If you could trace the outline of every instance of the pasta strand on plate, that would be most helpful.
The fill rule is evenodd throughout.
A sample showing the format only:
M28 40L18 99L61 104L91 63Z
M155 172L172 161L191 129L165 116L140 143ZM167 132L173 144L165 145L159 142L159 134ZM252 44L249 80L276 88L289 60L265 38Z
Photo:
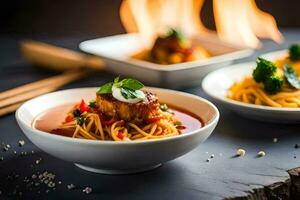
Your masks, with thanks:
M300 81L298 77L298 72L300 73L300 45L292 45L288 54L277 60L274 63L265 59L261 58L257 58L257 66L253 71L252 76L248 76L244 78L240 81L233 84L230 88L228 92L228 98L238 101L251 104L262 105L274 107L285 107L296 108L300 107ZM299 55L296 54L299 52Z

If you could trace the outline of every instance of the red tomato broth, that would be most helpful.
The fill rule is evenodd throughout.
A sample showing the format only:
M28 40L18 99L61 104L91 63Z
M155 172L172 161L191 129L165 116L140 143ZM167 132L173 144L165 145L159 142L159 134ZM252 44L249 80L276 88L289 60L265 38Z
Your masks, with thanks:
M67 103L69 104L65 104L52 108L51 108L39 114L34 120L32 124L32 127L39 130L53 134L60 135L68 137L72 137L73 131L68 132L57 129L65 120L66 118L68 113L73 109L76 104L77 103ZM183 129L179 129L182 134L196 130L204 126L204 123L202 119L198 116L190 112L188 112L183 109L174 108L173 106L169 106L174 113L176 117L180 121L182 122Z
M74 108L75 103L67 103L69 104L65 104L51 108L39 114L34 120L32 124L32 127L39 130L50 133L53 130L60 126L64 121L66 117L68 112ZM66 133L62 133L58 135L68 136L70 137L73 135L71 134Z

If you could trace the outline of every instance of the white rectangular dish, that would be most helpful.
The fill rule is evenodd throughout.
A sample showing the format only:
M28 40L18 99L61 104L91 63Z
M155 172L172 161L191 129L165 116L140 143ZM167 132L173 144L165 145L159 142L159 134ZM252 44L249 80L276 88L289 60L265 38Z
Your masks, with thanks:
M140 60L130 58L134 54L144 49L144 47L138 34L121 34L102 38L85 41L80 43L79 47L82 51L99 56L103 59L107 66L107 70L119 75L134 77L148 84L171 88L176 88L200 84L203 77L208 73L229 64L234 60L246 57L253 53L253 49L244 49L222 42L216 37L198 37L193 39L193 42L200 45L206 49L213 57L206 59L170 65L162 65Z

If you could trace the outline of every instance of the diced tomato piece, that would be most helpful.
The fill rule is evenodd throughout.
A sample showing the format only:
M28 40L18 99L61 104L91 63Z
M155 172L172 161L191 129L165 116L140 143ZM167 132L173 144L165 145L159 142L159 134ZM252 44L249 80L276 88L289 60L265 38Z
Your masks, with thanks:
M89 108L86 103L85 103L83 99L82 98L81 104L80 102L79 108L81 112L86 112L90 110L90 106Z
M70 122L74 120L74 117L71 115L67 115L65 119L65 122Z
M122 140L124 139L124 135L123 132L119 131L117 135L118 138Z
M175 127L179 130L187 129L186 128L186 127L182 125L179 125Z
M163 118L160 116L155 116L157 117L152 117L147 119L148 122L150 123L154 123L159 121Z

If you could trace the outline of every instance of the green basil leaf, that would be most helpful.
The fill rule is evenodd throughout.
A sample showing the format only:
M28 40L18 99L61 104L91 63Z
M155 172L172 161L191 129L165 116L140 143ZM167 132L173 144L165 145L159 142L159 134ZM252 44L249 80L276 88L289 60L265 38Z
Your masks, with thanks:
M287 81L291 86L297 89L300 89L300 80L299 80L297 75L293 68L290 65L286 64L283 69L284 69L284 74Z
M118 83L120 78L118 75L114 80L114 83Z
M144 99L145 98L145 94L141 91L139 90L134 90L136 91L131 91L132 95L136 96L134 97L140 99Z
M122 95L125 99L131 99L135 97L133 96L132 95L129 91L129 90L124 88L120 88L120 91Z
M143 99L145 96L143 92L138 90L133 90L126 88L121 88L121 92L122 96L126 99L134 99L136 98Z
M129 89L134 90L138 90L144 87L144 86L140 81L133 79L124 79L119 83L121 83L120 87Z
M100 87L100 89L96 92L99 94L113 93L112 92L112 88L113 84L114 83L110 82L108 83L107 83Z

